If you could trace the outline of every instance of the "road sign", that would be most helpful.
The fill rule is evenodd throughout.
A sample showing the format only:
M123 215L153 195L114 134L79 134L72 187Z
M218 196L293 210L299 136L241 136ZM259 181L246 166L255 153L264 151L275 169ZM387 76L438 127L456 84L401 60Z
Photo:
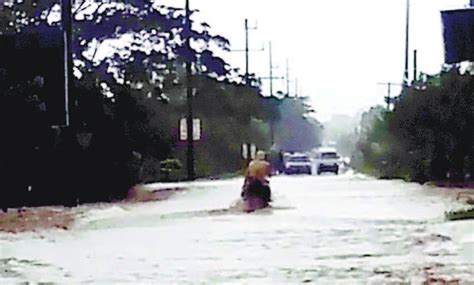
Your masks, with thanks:
M248 144L242 144L242 158L244 159L248 159L249 154L248 149Z
M255 159L257 148L255 144L250 144L244 143L246 144L242 144L242 158L245 159Z
M193 119L193 140L195 141L199 141L201 138L201 121L202 120L194 118L196 119ZM184 141L187 140L187 120L186 118L182 118L180 121L180 140Z
M252 159L255 159L256 155L257 148L255 144L251 144L250 150L250 154Z

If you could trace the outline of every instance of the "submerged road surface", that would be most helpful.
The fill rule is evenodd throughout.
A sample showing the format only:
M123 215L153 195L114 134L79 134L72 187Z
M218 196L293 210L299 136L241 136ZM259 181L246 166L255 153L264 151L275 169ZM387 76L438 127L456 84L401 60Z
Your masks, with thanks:
M448 284L474 284L474 221L449 222L444 220L444 212L460 206L451 195L440 189L395 181L379 181L359 175L347 174L339 176L311 176L273 177L272 182L274 208L248 214L236 212L231 207L239 196L242 179L184 184L189 189L175 195L167 201L139 204L117 204L85 206L75 226L71 231L53 231L14 235L0 233L0 283L21 282L93 283L226 284L274 284L303 283L326 284L421 284L425 282L452 282Z

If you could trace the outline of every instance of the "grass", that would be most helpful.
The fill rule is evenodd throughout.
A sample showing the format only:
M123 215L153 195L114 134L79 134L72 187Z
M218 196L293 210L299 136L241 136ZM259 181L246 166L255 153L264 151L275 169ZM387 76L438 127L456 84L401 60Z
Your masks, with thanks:
M15 213L13 215L13 213L11 214L4 214L0 215L0 226L3 225L15 222L19 220L19 214Z

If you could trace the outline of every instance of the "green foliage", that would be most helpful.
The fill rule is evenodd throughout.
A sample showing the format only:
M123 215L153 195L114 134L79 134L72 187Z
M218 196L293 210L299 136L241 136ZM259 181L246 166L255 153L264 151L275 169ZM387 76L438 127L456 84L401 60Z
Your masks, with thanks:
M446 219L451 221L462 220L474 219L474 208L469 208L471 209L465 209L457 211L446 212L445 215Z
M442 180L449 179L461 181L468 175L474 173L473 163L474 159L474 77L470 75L461 75L455 69L450 72L440 75L439 85L425 84L419 83L403 91L397 103L393 112L379 112L380 116L374 116L375 109L365 114L365 118L373 117L370 123L365 121L360 141L358 147L363 161L358 164L361 169L378 169L378 176L389 177L400 177L421 182L432 180Z
M314 111L310 107L306 102L307 98L298 97L296 98L289 98L287 97L280 100L278 107L277 118L272 120L275 130L275 138L276 148L289 151L308 151L321 144L322 130L321 124L314 118L309 115Z
M160 166L161 171L165 171L165 172L182 169L183 165L181 161L177 159L167 159L163 161L161 161Z
M307 98L303 97L285 97L281 98L273 97L260 97L260 107L261 111L258 116L263 124L260 125L261 132L265 133L269 140L265 143L274 150L299 151L308 151L317 146L321 143L322 135L322 125L311 115L314 111L307 102ZM271 140L273 136L273 146Z
M167 159L160 162L160 169L161 177L160 175L161 180L168 181L178 180L180 176L182 176L183 165L181 161L178 159Z
M35 202L39 204L75 202L101 201L123 197L134 183L162 180L185 180L186 143L179 140L179 122L187 113L186 88L188 84L183 67L183 62L191 62L194 68L190 84L196 91L193 102L194 115L202 121L202 139L195 144L197 177L219 176L224 173L235 173L242 167L241 148L242 143L255 143L259 149L270 150L273 133L278 147L295 150L309 149L319 143L321 126L316 120L307 115L312 111L303 98L263 98L256 78L247 85L242 84L242 77L208 49L212 45L226 51L230 46L225 38L210 33L208 24L195 22L192 26L203 29L188 31L184 26L182 9L154 5L151 1L109 1L85 0L76 2L74 14L72 50L74 54L75 72L82 74L74 83L75 87L71 99L71 126L59 130L53 134L48 123L43 120L44 113L35 111L29 99L32 88L25 83L9 89L11 94L2 97L5 90L0 90L1 112L0 130L6 139L1 144L0 167L4 176L13 173L5 185L23 193L32 185L43 199ZM58 1L18 1L0 11L0 34L40 33L59 31L57 19L49 24L48 16L58 12ZM97 59L95 55L102 44L109 45L111 40L121 40L126 46L113 46L113 53L105 59ZM182 42L183 35L188 35L202 47L191 51ZM81 145L77 138L81 134L87 134L87 144ZM71 181L78 181L68 188L69 192L63 190ZM35 147L43 142L38 153ZM16 196L24 201L26 196ZM155 51L154 46L163 46Z

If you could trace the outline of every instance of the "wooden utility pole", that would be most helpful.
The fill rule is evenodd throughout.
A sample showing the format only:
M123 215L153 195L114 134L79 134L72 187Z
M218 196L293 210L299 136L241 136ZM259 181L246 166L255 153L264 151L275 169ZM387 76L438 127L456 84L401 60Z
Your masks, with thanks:
M248 23L248 19L245 19L245 69L246 67L245 74L245 78L247 86L249 82L248 78L249 76L249 36L248 32L249 30Z
M278 79L284 79L284 77L277 77L273 76L273 71L275 67L273 64L272 47L272 45L270 41L269 44L269 77L261 77L261 79L269 80L270 86L270 94L268 95L272 96L274 95L273 90L273 80Z
M244 76L246 85L250 85L250 79L249 81L250 73L250 61L249 56L250 58L250 52L255 52L265 50L263 48L259 49L252 49L252 50L248 47L250 46L249 33L250 30L256 30L257 26L256 25L253 27L249 27L248 20L249 19L245 19L245 27L244 25L245 31L245 48L243 49L233 49L230 51L235 52L245 52L245 74Z
M406 5L406 29L405 48L405 68L403 82L405 85L405 87L409 85L409 32L410 26L409 28L410 16L410 0L407 0Z
M263 77L260 79L268 79L270 82L270 97L272 97L274 96L273 89L273 80L276 79L284 79L284 77L274 77L273 75L273 71L274 67L273 64L272 45L270 40L269 45L269 77ZM270 127L271 145L273 146L275 141L274 137L274 126L272 122L270 122Z
M187 116L186 120L187 130L187 170L188 180L193 181L195 178L195 171L194 146L194 139L193 135L194 131L193 127L193 99L192 74L192 63L188 58L186 63L186 76L187 108ZM190 14L190 7L189 0L186 0L185 9L185 20L186 18L185 27L185 45L187 49L191 49L190 42L190 37L189 37L191 29Z
M72 37L72 10L71 0L61 0L62 22L63 33L64 53L64 95L65 101L64 105L65 109L65 125L67 128L70 124L69 104L70 98L73 85L73 65L71 45Z
M272 53L272 49L271 40L269 43L269 71L270 91L270 95L272 98L273 94L273 68ZM274 124L270 119L270 134L271 146L272 148L275 142Z
M256 30L257 28L256 26L252 27L249 27L248 23L248 19L245 19L245 35L246 39L245 48L245 55L246 59L245 60L246 64L245 79L247 85L251 84L250 83L249 76L250 76L249 65L249 56L250 52L249 47L249 30Z
M272 44L270 40L269 45L269 71L270 89L270 96L273 96L273 67L272 50Z
M286 63L286 77L287 93L288 98L290 95L290 85L289 68L289 62L287 58Z
M250 49L249 31L252 30L257 30L257 25L256 25L252 27L249 26L248 19L245 19L245 48L243 49L234 49L230 51L235 52L245 52L245 76L244 74L245 84L250 87L251 80L249 79L250 77L250 52L255 52L264 51L264 48L258 49ZM247 142L243 142L242 147L244 147L245 145L248 162L251 160L251 150L252 144Z

